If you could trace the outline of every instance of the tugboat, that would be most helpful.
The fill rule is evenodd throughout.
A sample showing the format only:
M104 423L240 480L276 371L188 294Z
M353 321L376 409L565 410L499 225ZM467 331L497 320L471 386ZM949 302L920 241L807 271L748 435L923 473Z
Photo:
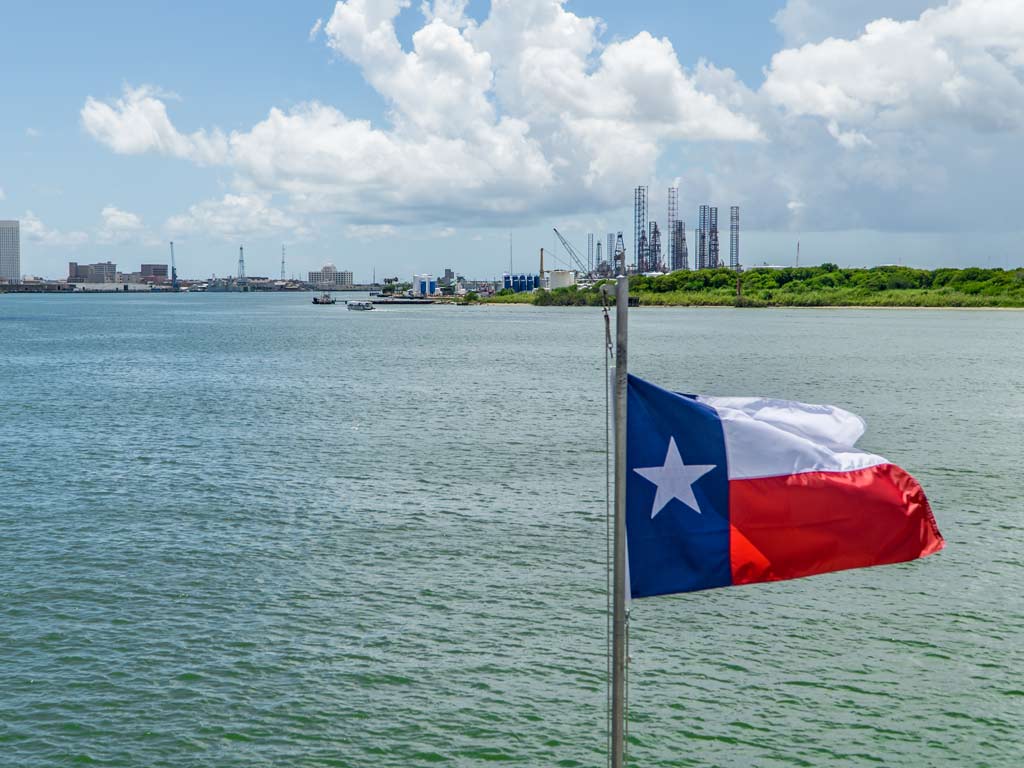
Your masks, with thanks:
M373 304L369 301L347 301L346 304L348 310L355 310L364 311L373 310L374 308Z
M328 293L324 292L319 296L314 296L312 300L312 304L325 305L332 305L336 303L336 299Z

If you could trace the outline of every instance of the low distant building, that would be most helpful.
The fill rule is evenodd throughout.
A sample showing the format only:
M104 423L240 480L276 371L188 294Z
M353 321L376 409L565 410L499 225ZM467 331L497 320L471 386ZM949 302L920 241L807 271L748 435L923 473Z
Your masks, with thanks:
M151 278L158 280L166 280L169 276L168 264L141 264L140 271L142 279Z
M351 288L353 285L353 273L350 271L339 271L333 264L327 263L318 271L310 271L308 274L308 282L318 288L325 289L334 289Z
M459 295L464 295L469 292L474 292L481 296L492 296L500 287L496 287L495 282L490 280L471 280L459 279L456 292Z
M109 262L81 265L76 262L69 262L68 277L68 283L117 283L117 271L116 264Z

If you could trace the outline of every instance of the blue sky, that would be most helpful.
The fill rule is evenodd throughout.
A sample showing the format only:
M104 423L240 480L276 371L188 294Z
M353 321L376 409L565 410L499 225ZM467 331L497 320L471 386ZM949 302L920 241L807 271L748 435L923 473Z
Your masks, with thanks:
M189 3L18 4L5 10L5 44L0 50L7 113L0 123L0 217L23 220L23 272L62 276L68 261L114 260L125 270L166 258L168 240L174 239L183 275L231 274L243 242L250 274L277 274L282 243L288 246L289 272L302 273L328 260L362 277L453 268L483 278L508 268L510 232L516 269L533 266L538 248L554 249L552 224L582 247L588 232L624 231L630 247L632 189L649 184L654 214L664 220L664 188L677 182L688 227L700 202L743 208L743 262L790 263L799 237L804 263L1023 264L1018 208L1024 175L1024 18L1017 0L864 0L786 0L703 2L470 1L349 0L344 3Z

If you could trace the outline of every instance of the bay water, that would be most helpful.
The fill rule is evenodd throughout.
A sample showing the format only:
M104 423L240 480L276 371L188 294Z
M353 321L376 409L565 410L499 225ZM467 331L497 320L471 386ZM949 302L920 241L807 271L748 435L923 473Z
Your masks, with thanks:
M474 766L496 761L528 766L599 766L605 762L606 480L603 325L600 310L489 306L392 307L364 313L311 305L309 294L0 296L0 766ZM631 371L672 389L719 394L758 394L841 405L869 423L860 445L907 468L928 492L948 549L923 561L780 583L637 601L632 614L629 749L632 764L647 766L1016 766L1024 764L1024 490L1024 313L1010 311L638 309L631 313Z

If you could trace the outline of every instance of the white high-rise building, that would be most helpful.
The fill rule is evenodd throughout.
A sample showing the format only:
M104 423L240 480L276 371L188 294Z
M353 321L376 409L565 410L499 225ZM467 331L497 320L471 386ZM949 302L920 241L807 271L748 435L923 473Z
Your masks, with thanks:
M20 231L19 220L0 220L0 283L20 283L21 279L20 250Z
M320 288L325 289L352 288L353 284L353 272L344 270L337 270L333 264L327 263L318 271L310 271L308 274L308 282Z

